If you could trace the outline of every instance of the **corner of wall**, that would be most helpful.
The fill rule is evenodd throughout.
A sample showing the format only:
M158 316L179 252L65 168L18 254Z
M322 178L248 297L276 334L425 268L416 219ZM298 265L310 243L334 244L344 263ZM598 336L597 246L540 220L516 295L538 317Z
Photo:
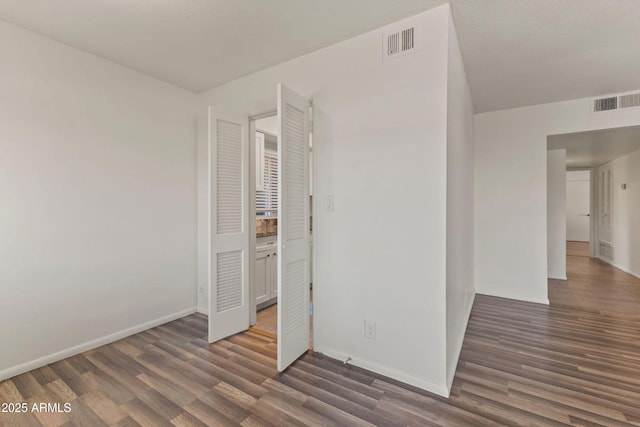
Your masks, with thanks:
M455 374L457 370L466 332L471 314L476 294L474 290L466 308L465 318L463 330L457 343L454 352L455 356L455 363L451 364L448 368L447 377L447 397L449 397L453 382L455 378Z
M438 384L423 380L406 374L398 370L385 366L380 365L361 358L349 356L342 352L324 347L316 347L314 351L340 361L344 361L349 359L349 364L389 377L415 387L431 392L440 396L448 398L450 394L446 384Z
M210 217L209 210L210 203L209 170L209 150L207 138L208 132L208 107L199 103L197 110L197 190L198 194L197 201L197 279L196 289L198 312L205 314L208 312L209 256Z

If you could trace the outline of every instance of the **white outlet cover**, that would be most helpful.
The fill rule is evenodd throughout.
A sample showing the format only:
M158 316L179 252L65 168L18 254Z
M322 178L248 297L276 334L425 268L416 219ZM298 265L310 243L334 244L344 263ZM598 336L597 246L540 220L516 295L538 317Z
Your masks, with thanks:
M365 338L371 339L375 339L376 337L376 322L371 320L365 320L364 323L364 334Z

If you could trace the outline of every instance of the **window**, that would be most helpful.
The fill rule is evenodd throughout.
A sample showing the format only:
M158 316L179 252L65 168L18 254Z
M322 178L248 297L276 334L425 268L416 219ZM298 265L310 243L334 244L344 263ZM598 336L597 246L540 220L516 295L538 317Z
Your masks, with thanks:
M276 152L265 150L264 157L264 171L263 190L256 190L256 210L258 216L277 216L278 194L278 161Z

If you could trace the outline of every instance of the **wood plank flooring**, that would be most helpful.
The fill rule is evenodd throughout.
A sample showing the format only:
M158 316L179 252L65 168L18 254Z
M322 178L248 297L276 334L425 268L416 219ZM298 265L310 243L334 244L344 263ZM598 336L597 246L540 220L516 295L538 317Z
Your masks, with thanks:
M583 256L590 257L591 253L590 249L589 242L573 241L567 241L566 252L567 256Z
M71 413L52 413L0 414L0 425L5 426L290 426L342 425L419 426L557 426L561 425L606 426L640 425L640 320L562 307L553 307L478 295L475 301L450 399L443 398L310 351L281 375L275 370L276 341L247 331L211 345L206 342L206 317L196 314L30 372L0 383L0 402L71 403Z
M552 305L576 308L582 310L594 311L606 314L614 314L640 318L640 279L622 271L596 258L581 255L588 251L588 243L580 242L567 242L567 281L549 279L549 300Z
M277 304L273 305L257 312L256 319L256 323L255 327L270 334L277 335Z

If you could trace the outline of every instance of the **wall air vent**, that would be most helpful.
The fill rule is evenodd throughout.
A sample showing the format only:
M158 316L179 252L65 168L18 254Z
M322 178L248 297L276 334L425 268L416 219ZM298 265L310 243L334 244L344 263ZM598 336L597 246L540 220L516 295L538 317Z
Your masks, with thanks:
M618 97L609 97L607 98L596 99L594 102L594 112L609 111L618 109Z
M593 101L593 113L611 111L629 108L635 108L640 107L640 92L635 92L633 93L628 93L608 96L603 98L595 98Z
M397 58L413 52L417 49L417 31L415 26L406 26L399 30L395 29L391 31L385 31L383 35L383 59L386 60Z
M638 107L640 106L640 93L633 93L631 94L621 95L619 98L619 108L621 109L625 108Z

